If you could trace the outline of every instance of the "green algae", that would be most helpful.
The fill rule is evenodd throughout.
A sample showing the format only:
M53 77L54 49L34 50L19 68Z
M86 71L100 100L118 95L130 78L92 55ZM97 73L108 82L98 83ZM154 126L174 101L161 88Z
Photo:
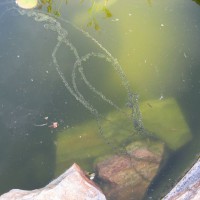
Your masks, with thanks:
M142 120L146 129L154 134L163 141L167 144L167 146L173 150L175 150L179 148L188 142L192 137L190 130L180 108L174 98L168 98L170 99L156 100L151 100L143 102L140 107L142 114Z
M96 121L92 120L70 128L64 130L58 134L56 145L57 146L56 155L56 174L58 174L71 165L76 162L87 170L93 170L92 167L95 159L102 156L115 153L127 153L126 146L132 142L137 140L144 141L149 140L148 145L142 143L144 145L154 149L154 151L160 149L160 146L157 147L151 140L137 133L134 129L130 116L130 109L125 108L120 111L113 111L107 114L101 121L101 129L103 130L101 134L99 132L99 128ZM156 136L160 140L164 142L170 149L174 150L178 149L188 142L192 137L190 130L177 103L172 97L167 99L157 100L151 100L142 102L140 106L142 115L142 119L145 129L150 133ZM141 142L137 144L141 146ZM137 147L136 143L133 144Z

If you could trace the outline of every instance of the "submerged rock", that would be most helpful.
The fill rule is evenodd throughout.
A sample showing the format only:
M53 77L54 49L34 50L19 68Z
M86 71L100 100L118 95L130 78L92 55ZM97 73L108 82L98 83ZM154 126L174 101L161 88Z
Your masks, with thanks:
M149 141L145 142L138 141L131 144L127 146L127 155L114 155L106 158L96 163L96 168L99 180L102 182L102 188L107 198L113 200L131 199L135 199L139 200L142 199L148 187L152 180L155 176L159 168L162 158L164 150L164 145L161 143Z
M116 110L112 111L105 115L101 122L101 126L102 134L99 133L99 128L95 119L64 130L57 135L56 150L56 174L58 174L64 170L67 164L71 164L77 162L82 166L89 171L92 171L91 165L96 158L101 157L107 154L111 154L112 150L116 148L118 152L126 144L143 135L134 130L132 119L130 117L132 110L128 108L124 108L120 111ZM142 120L145 130L161 140L172 150L176 150L180 148L192 139L192 134L181 110L179 106L174 98L169 98L167 99L142 101L140 105L140 110L142 114Z
M169 99L155 100L149 100L141 103L140 109L142 114L142 120L144 125L147 130L155 135L167 144L168 147L173 150L177 150L178 149L184 145L192 139L192 135L188 125L181 110L179 106L174 98L167 98Z
M56 200L89 200L106 200L106 199L104 195L99 188L95 185L93 181L89 180L81 169L77 164L73 164L71 168L70 168L56 179L51 182L46 186L43 188L30 191L15 189L12 190L7 193L0 196L0 200Z

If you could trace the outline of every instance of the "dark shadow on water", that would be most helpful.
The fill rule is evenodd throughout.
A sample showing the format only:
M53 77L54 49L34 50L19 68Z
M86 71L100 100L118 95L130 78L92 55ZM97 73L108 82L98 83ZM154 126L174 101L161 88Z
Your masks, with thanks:
M55 133L51 133L47 128L43 128L40 130L34 127L26 133L24 134L13 132L13 129L8 129L4 124L1 115L0 122L1 129L0 140L0 158L1 156L0 165L0 194L4 193L11 189L15 188L26 189L33 189L41 187L45 185L53 178L55 165L55 149L54 147Z
M199 104L200 100L199 87L199 72L200 74L199 65L197 63L193 63L192 71L188 75L189 79L191 80L188 84L187 90L183 90L182 92L175 94L176 99L180 106L186 121L193 135L193 139L187 144L177 151L172 153L165 166L160 172L152 183L148 190L146 195L145 200L149 199L151 196L154 199L161 199L161 194L166 195L173 187L177 182L192 166L196 162L199 157L200 149L199 140L200 142L200 125L199 121L200 117L200 108Z
M200 5L200 0L191 0L193 1L199 5Z
M35 126L35 124L46 122L44 118L45 117L44 113L50 117L49 123L51 123L53 119L53 114L49 113L50 109L47 104L48 95L44 92L43 88L38 90L39 86L37 86L35 91L34 87L30 87L30 83L26 80L27 75L25 69L27 68L22 69L23 66L15 71L15 68L5 64L5 65L1 66L0 85L0 161L0 194L4 193L14 188L25 189L33 189L41 187L47 184L53 177L55 169L55 146L54 142L56 139L56 130L52 130L48 126L40 127ZM10 62L8 58L6 62Z

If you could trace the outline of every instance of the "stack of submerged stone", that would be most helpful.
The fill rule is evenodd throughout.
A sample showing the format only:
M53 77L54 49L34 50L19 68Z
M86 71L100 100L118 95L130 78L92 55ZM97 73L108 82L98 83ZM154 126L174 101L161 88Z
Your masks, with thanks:
M51 199L66 200L104 200L105 198L118 200L127 199L132 199L133 195L138 200L142 198L146 190L157 171L159 167L163 151L163 144L157 144L157 150L154 143L154 149L152 149L146 145L142 142L134 142L127 147L128 155L112 155L96 163L96 170L99 181L104 182L101 189L93 182L77 164L75 164L64 173L43 188L30 191L15 189L1 196L0 200L26 200L30 199L39 200Z

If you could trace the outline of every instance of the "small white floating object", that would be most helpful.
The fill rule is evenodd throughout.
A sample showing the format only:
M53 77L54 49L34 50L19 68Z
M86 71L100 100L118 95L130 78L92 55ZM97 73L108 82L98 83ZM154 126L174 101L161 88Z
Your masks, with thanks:
M21 8L26 9L32 9L36 7L38 3L38 0L16 0L16 4Z
M162 94L159 99L160 100L164 99L164 96Z
M184 51L184 57L187 58L187 55Z
M114 22L120 21L118 20L120 19L116 18L111 20Z

